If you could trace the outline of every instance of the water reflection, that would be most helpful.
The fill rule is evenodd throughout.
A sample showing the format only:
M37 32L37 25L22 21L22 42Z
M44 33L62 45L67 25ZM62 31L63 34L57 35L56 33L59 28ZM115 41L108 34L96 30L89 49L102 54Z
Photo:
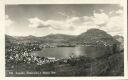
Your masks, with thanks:
M94 57L96 56L103 55L105 52L106 51L102 48L98 48L90 46L91 47L87 46L89 47L78 46L76 47L65 47L51 48L45 48L41 51L32 52L32 55L37 56L44 57L42 56L46 57L50 57L61 58L67 58L71 56L72 55L74 55L76 57L82 55Z

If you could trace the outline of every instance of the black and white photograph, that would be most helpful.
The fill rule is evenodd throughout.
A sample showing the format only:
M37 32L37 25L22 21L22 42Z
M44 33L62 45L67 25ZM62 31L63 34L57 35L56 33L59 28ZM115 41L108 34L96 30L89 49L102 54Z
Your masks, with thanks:
M118 4L6 4L5 7L5 76L8 77L105 77L114 76L118 77L120 76L124 77L124 21L123 17L124 9L122 5Z

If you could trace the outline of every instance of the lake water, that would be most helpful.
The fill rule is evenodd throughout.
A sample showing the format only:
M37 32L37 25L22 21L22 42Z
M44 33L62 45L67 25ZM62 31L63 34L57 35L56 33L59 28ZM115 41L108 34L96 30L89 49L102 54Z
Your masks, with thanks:
M85 47L80 46L76 47L63 47L49 48L45 48L40 51L35 51L31 53L32 55L37 56L44 57L42 56L46 57L50 57L61 58L67 58L71 56L72 55L77 56L84 55L94 57L100 56L104 54L105 54L106 50L105 49L101 47L102 48L91 47L93 46L89 47L91 46Z

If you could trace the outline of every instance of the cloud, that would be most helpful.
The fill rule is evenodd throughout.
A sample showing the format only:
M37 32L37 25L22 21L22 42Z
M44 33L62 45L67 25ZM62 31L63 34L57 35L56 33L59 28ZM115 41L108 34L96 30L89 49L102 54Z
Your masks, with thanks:
M123 11L119 9L120 10L115 11L115 15L110 17L109 18L107 22L101 29L105 30L107 32L112 35L123 35L123 28L124 30L123 25Z
M73 18L68 19L64 21L53 20L49 20L45 21L38 18L30 18L29 21L30 22L29 27L36 28L48 28L49 27L56 30L66 30L71 29L72 26L73 28L73 22L78 19L77 17L73 17Z
M8 15L5 15L5 26L7 27L13 24L13 22L9 17Z
M72 17L69 17L64 20L47 20L45 21L40 19L36 17L34 18L30 18L29 21L30 22L29 27L36 28L45 28L49 29L54 33L69 34L78 35L83 32L87 31L89 29L93 28L97 28L105 31L112 35L122 34L123 32L123 12L120 8L119 10L110 12L108 14L106 13L102 10L99 11L101 12L96 13L94 10L93 16L84 16L80 17L76 16ZM58 13L64 15L66 14ZM111 14L115 14L116 15L111 15Z
M88 29L93 28L97 28L105 31L112 35L123 35L123 10L122 9L118 9L120 10L110 12L107 14L102 11L99 13L94 12L94 14L92 18L90 18L94 21L91 21L87 24L88 26L87 25ZM111 15L111 13L113 14L115 15Z
M120 34L124 35L123 34L123 16L121 15L117 15L119 16L114 16L110 18L108 24L106 24L106 29L105 27L106 31L107 31L111 34L113 35ZM113 34L113 33L114 33L115 34Z
M93 20L95 24L101 26L99 25L103 25L107 24L108 20L109 20L109 16L106 14L102 12L103 13L95 13L94 11L94 16Z
M36 17L34 18L30 18L29 21L30 22L29 27L36 28L40 28L45 27L43 28L48 27L50 26L46 23L48 22L46 22Z

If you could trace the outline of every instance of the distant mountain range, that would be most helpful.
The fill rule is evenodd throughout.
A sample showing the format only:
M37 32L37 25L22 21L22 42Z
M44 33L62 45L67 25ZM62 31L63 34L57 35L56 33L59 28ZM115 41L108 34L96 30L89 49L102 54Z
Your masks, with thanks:
M66 42L71 43L69 42L83 43L83 42L90 43L96 43L98 41L105 42L109 44L117 43L119 42L118 39L120 38L122 39L123 37L118 35L116 36L111 36L111 35L106 33L105 31L97 29L92 29L88 30L88 31L81 34L77 36L73 35L56 34L51 34L46 36L40 37L32 36L32 35L24 37L20 37L18 36L14 37L7 35L5 35L6 42L8 40L12 42L14 41L25 42L33 42L35 41L40 42L55 43L59 43Z
M71 35L57 34L52 34L42 37L39 38L42 40L48 42L67 42L68 41L76 38L76 36Z

